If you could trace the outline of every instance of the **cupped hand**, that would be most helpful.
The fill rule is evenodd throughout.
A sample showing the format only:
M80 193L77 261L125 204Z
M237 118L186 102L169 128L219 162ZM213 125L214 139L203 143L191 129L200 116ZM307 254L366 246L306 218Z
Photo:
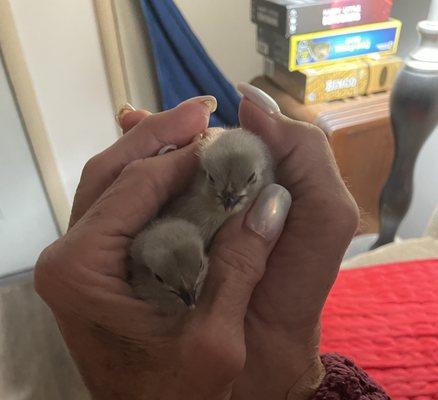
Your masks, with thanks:
M75 198L69 231L41 254L35 270L35 288L52 309L67 345L94 399L230 399L232 386L244 367L246 354L244 331L244 319L252 290L263 275L267 259L281 231L288 209L275 222L276 234L274 240L267 240L247 227L250 219L253 227L261 213L265 215L272 202L274 192L281 195L282 188L270 188L268 201L261 196L247 215L237 215L228 222L215 242L210 258L210 272L196 310L188 312L182 319L161 314L151 306L135 298L127 280L127 256L132 239L169 199L187 186L197 167L196 143L189 143L207 129L211 107L196 99L167 112L154 115L146 112L136 112L132 128L110 148L90 160L85 167ZM183 148L164 155L155 156L162 147L174 143Z
M239 87L244 95L240 109L240 120L243 127L261 136L268 145L276 161L278 182L288 189L292 195L293 203L284 231L268 261L267 271L253 293L248 309L245 328L247 351L247 358L244 370L234 385L233 399L304 399L310 397L325 375L319 358L320 316L328 294L337 275L342 258L358 226L358 212L357 207L341 178L326 137L320 129L310 124L292 120L282 115L274 101L261 91L249 85ZM126 129L140 119L140 114L130 113L125 121Z
M252 290L263 275L267 259L275 243L266 240L246 227L245 218L255 219L263 204L248 212L248 216L238 215L227 223L213 246L209 274L198 307L181 321L159 313L151 306L135 298L127 281L127 255L132 239L169 199L186 187L197 167L196 146L192 140L207 129L211 106L199 100L185 102L174 110L154 115L145 112L137 114L137 120L129 131L111 147L87 162L75 198L69 231L41 254L35 270L35 288L52 309L68 347L93 397L97 399L229 399L233 383L243 370L246 354L244 331L244 319ZM175 143L182 149L160 156L155 156L162 146ZM279 235L288 210L276 224Z
M358 211L357 206L342 180L325 135L319 128L310 124L292 120L281 114L275 102L257 88L244 84L240 88L244 95L239 114L242 127L260 135L269 146L277 164L277 181L289 190L293 199L293 205L282 235L269 259L265 275L253 293L246 318L246 331L248 358L244 374L235 386L235 398L283 400L288 394L290 399L306 398L317 385L324 374L319 360L320 318L324 303L338 273L342 258L358 226Z

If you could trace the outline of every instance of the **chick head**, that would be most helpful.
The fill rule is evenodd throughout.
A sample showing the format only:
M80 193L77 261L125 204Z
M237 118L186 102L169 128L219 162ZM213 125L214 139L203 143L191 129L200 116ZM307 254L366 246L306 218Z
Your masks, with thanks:
M219 210L229 213L235 213L241 210L255 199L262 188L273 181L272 162L269 150L262 140L257 136L240 128L215 133L202 141L200 154L201 164L205 174L203 192L212 200Z
M163 290L163 297L172 298L183 302L188 308L193 308L200 293L208 269L208 259L204 252L204 243L196 226L182 219L175 218L156 222L151 227L153 234L148 234L147 239L140 248L133 248L132 252L141 252L141 259L145 260L146 267L150 270L152 279L156 281L158 290Z

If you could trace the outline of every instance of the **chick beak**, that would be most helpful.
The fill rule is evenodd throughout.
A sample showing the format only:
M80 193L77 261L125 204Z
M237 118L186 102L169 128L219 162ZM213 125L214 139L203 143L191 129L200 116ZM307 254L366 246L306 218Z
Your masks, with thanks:
M186 290L181 290L179 295L182 300L187 306L188 308L192 309L194 308L196 303L195 294L190 292Z
M225 192L222 197L222 201L225 211L231 211L236 205L239 201L239 197L232 193L229 192Z

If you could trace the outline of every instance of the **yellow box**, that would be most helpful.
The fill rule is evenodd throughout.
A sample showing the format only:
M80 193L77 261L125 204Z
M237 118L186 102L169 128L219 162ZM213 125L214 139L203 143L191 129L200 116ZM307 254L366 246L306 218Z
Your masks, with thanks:
M346 62L318 68L308 68L303 70L291 72L286 68L266 58L265 71L266 75L280 87L295 98L305 104L312 104L337 100L389 90L390 89L403 62L398 56L370 58L354 61Z
M370 56L381 56L395 54L397 50L402 25L400 21L392 19L386 22L364 25L307 34L297 35L291 36L289 46L289 71L304 69L310 67L314 68L335 63L361 59Z
M403 60L401 58L394 56L390 56L388 57L378 57L368 58L365 60L368 65L369 71L369 81L367 87L366 94L370 94L389 90L391 89L399 71L403 64Z

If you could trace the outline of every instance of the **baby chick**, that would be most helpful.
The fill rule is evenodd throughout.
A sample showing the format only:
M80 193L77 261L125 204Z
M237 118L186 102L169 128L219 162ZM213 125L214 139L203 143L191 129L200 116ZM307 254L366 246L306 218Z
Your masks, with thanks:
M131 270L134 292L141 298L168 314L182 313L195 306L207 272L208 261L204 251L210 244L216 232L228 217L250 205L255 199L262 188L274 181L272 160L268 149L262 140L253 134L241 129L213 133L201 142L199 155L201 167L188 191L163 209L159 217L151 223L135 238L131 250L132 265Z
M174 314L187 311L187 308L193 308L199 295L207 271L208 261L204 253L204 244L197 227L191 223L181 219L173 218L165 218L152 221L134 240L130 253L132 259L131 266L131 281L135 294L140 298L154 305L167 314Z
M201 166L194 183L187 193L179 198L165 210L165 214L185 219L196 225L199 229L207 247L217 231L227 218L243 209L254 201L261 189L274 181L273 165L269 150L262 140L258 136L239 128L215 133L202 140L200 147L200 158Z

